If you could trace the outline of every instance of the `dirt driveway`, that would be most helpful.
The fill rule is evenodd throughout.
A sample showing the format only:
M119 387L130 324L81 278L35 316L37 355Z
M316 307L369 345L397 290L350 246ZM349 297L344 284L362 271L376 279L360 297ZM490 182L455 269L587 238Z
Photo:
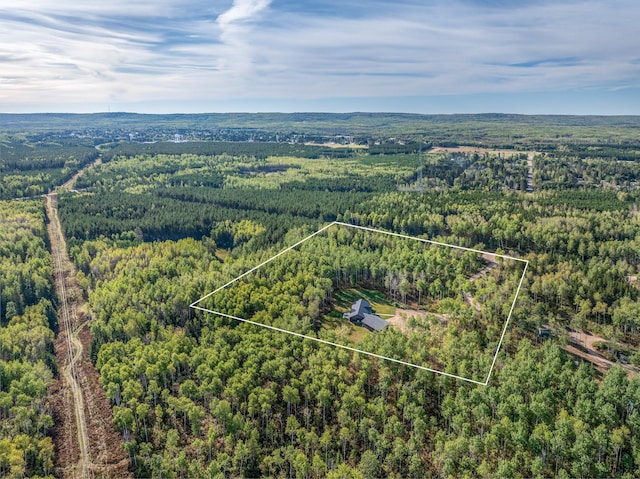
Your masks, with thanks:
M594 346L596 342L609 342L605 339L585 332L573 331L569 331L569 339L570 343L564 347L566 351L574 355L582 358L592 363L594 367L604 373L610 369L615 363L602 356ZM631 365L625 364L620 365L630 374L638 372ZM586 349L586 352L573 345L579 345Z
M394 315L390 317L381 316L389 323L397 327L404 332L408 329L407 324L408 317L419 317L423 319L425 318L427 314L437 317L443 323L448 321L447 315L443 314L420 310L404 309L397 308Z

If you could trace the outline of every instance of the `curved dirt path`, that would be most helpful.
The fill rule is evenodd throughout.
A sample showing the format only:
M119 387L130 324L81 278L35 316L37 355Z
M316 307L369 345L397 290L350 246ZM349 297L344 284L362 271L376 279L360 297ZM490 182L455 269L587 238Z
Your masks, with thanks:
M491 253L483 253L482 256L489 263L484 268L469 278L469 282L473 282L479 279L484 276L498 265L496 259L495 254ZM467 292L464 296L467 303L472 307L478 312L482 311L481 310L481 304L477 302L471 294Z

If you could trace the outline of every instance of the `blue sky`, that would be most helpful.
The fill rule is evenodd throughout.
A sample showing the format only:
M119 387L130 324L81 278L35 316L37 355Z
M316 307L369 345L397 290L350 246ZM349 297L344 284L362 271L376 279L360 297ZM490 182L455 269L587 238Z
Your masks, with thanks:
M239 111L383 111L430 113L496 112L582 114L640 114L640 3L636 0L404 0L392 1L370 0L86 0L3 0L0 4L0 112L55 112L132 111L157 113Z

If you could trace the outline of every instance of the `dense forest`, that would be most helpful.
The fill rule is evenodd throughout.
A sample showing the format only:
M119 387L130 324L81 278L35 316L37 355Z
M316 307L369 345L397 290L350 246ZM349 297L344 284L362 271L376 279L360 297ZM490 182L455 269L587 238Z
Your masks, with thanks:
M95 315L93 354L129 452L134 471L141 476L226 476L339 477L500 475L583 476L638 474L633 419L639 380L617 365L603 378L587 363L578 367L562 348L568 339L566 328L588 328L633 352L637 343L638 289L626 279L638 273L638 219L632 182L626 193L612 184L565 184L563 189L553 188L545 178L558 178L552 154L539 154L534 160L536 192L526 193L527 155L481 154L394 154L302 160L289 157L179 155L118 156L80 179L88 194L63 196L60 212ZM335 219L474 248L497 250L531 261L504 348L488 387L476 386L188 309L188 304ZM384 261L349 264L349 251L335 244L326 251L317 242L211 300L211 305L235 315L312 335L341 281L384 267ZM487 371L499 330L497 320L484 330L463 300L465 290L442 265L432 268L443 277L424 293L449 297L443 304L461 317L444 337L434 336L421 347L394 330L366 337L364 345L378 352L419 361L435 360L444 370L480 377ZM558 339L540 346L535 333L540 325L550 326ZM320 330L320 337L350 341L339 331ZM503 290L493 307L501 313L510 305ZM484 284L472 285L485 293L497 287L488 277ZM416 278L408 274L409 296L418 294ZM422 181L422 191L397 191ZM503 286L513 292L516 275ZM335 187L350 181L353 189ZM400 278L410 269L395 271Z
M433 129L431 138L417 122L414 137L383 141L371 133L360 147L331 148L301 143L222 142L140 143L102 138L60 140L54 149L49 135L4 138L0 151L3 174L55 171L31 193L39 195L100 155L103 163L84 171L73 191L59 194L59 214L91 313L91 354L135 477L280 477L284 478L453 477L640 477L640 352L640 238L638 146L629 133L635 124L627 119L537 118L513 117L503 131L504 117L423 118ZM527 260L528 266L493 372L486 387L194 309L190 304L335 220ZM203 301L201 305L235 316L478 380L485 381L523 270L522 263L502 261L490 268L481 255L433 247L417 252L399 241L380 240L355 228L333 228ZM46 391L57 370L52 351L55 317L42 199L0 203L0 410L0 476L50 476L55 461ZM408 330L390 329L357 337L333 323L342 292L362 287L385 296L392 308L424 308L430 314L407 322ZM356 114L352 130L337 122L333 133L361 135L386 118ZM280 132L300 120L294 115L245 126ZM191 119L180 116L141 134L150 135ZM321 139L333 118L318 116L319 130L306 132ZM123 116L100 120L118 121L126 138L126 123L140 119ZM602 362L588 361L591 337ZM500 151L455 147L460 144L501 147ZM13 185L5 194L24 197L27 189ZM229 126L242 118L225 118Z
M38 200L18 202L0 202L0 298L0 476L13 478L30 477L52 477L54 454L53 442L50 433L53 423L47 396L47 387L51 384L56 367L53 356L53 340L56 321L54 306L52 302L52 273L50 257L46 247L46 231L44 223L44 205Z
M441 246L429 245L412 239L400 238L334 225L323 233L307 240L295 249L261 267L257 271L198 304L218 312L318 338L335 343L353 346L353 338L343 321L330 320L325 314L334 308L335 293L348 288L368 288L382 292L400 307L414 304L416 314L407 318L399 329L390 328L374 335L368 334L357 343L359 349L415 364L427 365L438 370L484 382L525 265L509 260L501 260L502 265L476 281L469 281L469 277L481 270L482 262L479 254ZM394 346L397 341L406 341L411 356L401 356ZM482 298L483 308L475 307L474 297ZM259 264L263 258L252 260Z
M146 243L135 246L116 245L104 240L87 242L82 249L96 258L80 264L89 272L86 281L98 284L89 298L98 320L94 326L97 361L105 388L114 405L114 418L124 436L138 476L268 475L310 477L357 477L485 474L494 475L563 475L636 474L634 423L637 412L627 406L638 401L638 378L628 379L620 368L611 370L600 387L589 366L578 367L553 343L541 348L527 340L508 335L509 358L503 357L489 387L473 386L381 360L377 360L210 315L193 314L184 306L200 289L224 282L226 265L215 256L214 243L185 239L178 242ZM385 346L397 354L414 355L413 348L398 336ZM526 314L522 306L518 312L519 323Z
M19 197L30 197L40 195L57 186L72 176L76 171L97 158L99 153L92 145L88 145L82 141L68 141L63 143L51 142L35 142L19 138L13 138L4 142L0 137L0 199L9 199Z

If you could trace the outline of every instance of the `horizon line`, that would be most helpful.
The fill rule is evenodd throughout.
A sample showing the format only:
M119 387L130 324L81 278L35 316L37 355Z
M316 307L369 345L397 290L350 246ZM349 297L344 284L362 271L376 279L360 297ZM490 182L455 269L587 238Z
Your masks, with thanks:
M367 111L357 110L340 112L336 111L309 110L291 111L248 111L239 110L219 112L213 111L189 112L174 112L154 113L134 111L118 111L66 112L44 111L18 112L6 112L0 111L0 115L134 115L157 116L180 115L185 116L208 115L224 115L243 114L250 115L273 114L285 115L304 114L320 114L343 115L363 114L372 115L391 115L426 116L480 116L493 115L535 117L640 117L640 113L634 114L596 113L524 113L491 111L481 112L432 113L420 113L404 111Z

